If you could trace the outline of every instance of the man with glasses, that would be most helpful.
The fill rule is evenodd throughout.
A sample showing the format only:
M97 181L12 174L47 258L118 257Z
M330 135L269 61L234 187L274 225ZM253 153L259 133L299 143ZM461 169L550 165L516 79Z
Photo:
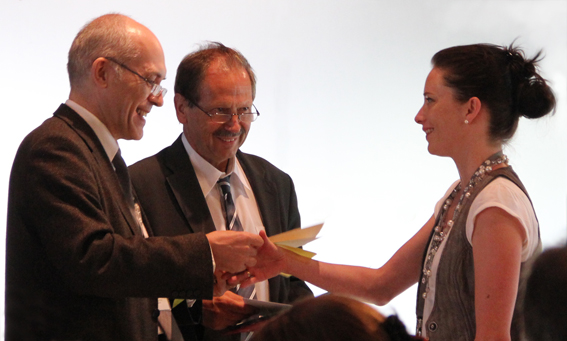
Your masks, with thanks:
M130 18L116 14L101 16L88 24L77 35L70 49L68 66L71 88L69 99L56 110L54 115L27 136L18 149L11 172L8 206L6 266L5 340L156 340L158 336L158 322L171 339L171 320L167 323L158 312L158 297L212 299L215 280L213 270L239 272L254 264L256 249L264 243L257 234L228 232L199 233L174 237L154 237L132 189L128 172L117 143L118 139L138 139L142 137L145 117L154 106L162 106L165 90L160 84L166 73L163 52L159 42L150 30ZM223 292L222 282L217 282L217 295Z
M183 132L173 144L158 153L131 166L130 171L133 183L141 203L156 234L171 236L225 230L245 231L257 234L264 229L269 236L300 227L300 218L293 182L289 176L262 158L241 152L239 148L244 142L253 123L260 115L254 104L256 79L252 68L242 54L219 43L210 43L184 58L177 70L174 101L178 120L183 124ZM244 301L243 297L268 301L288 303L302 297L313 296L305 283L295 278L285 278L280 276L268 282L257 284L249 294L243 290L227 291L223 296L195 303L189 310L193 313L202 309L202 326L193 326L177 319L187 340L201 338L204 324L204 338L208 340L240 339L240 335L225 336L214 330L221 330L234 324L254 312ZM185 302L173 309L187 314Z

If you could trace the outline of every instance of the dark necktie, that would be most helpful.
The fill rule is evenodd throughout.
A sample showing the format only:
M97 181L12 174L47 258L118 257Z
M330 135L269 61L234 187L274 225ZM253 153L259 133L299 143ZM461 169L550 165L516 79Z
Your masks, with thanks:
M232 197L230 181L230 175L226 177L219 179L217 182L221 188L223 198L222 200L224 203L226 223L226 230L239 231L243 231L243 228L237 213L235 204ZM255 299L256 297L254 286L249 287L240 289L239 287L236 292L236 293L246 298Z
M138 227L141 233L147 238L147 231L144 225L142 218L141 210L139 204L135 203L131 182L126 164L121 156L120 150L119 149L112 162L125 198L127 201L132 216L135 220Z
M124 195L133 211L134 207L134 201L133 199L131 183L127 167L124 160L121 156L120 148L112 161Z
M126 164L121 155L120 148L112 161L118 178L125 198L126 198L129 205L132 216L134 217L142 234L146 235L144 232L145 228L141 216L141 212L139 206L135 204L131 182ZM158 319L160 325L166 332L158 336L158 339L162 338L167 339L166 334L167 332L171 333L175 336L171 340L183 340L178 329L177 324L174 319L172 319L171 315L167 316L164 313L162 317L161 313Z

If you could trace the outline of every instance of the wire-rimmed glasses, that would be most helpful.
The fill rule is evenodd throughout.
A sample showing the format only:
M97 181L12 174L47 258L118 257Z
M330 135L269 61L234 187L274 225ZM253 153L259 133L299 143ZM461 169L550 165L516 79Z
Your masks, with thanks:
M153 81L141 75L124 64L111 57L104 57L104 58L113 62L130 72L136 75L141 79L151 86L151 95L154 97L165 96L166 92L167 94L167 89L166 89L160 85Z
M212 119L211 120L217 123L225 123L231 120L233 116L237 116L239 120L246 123L250 123L256 120L260 114L254 104L251 105L253 107L239 108L237 113L233 113L230 108L215 108L208 111L204 110L198 105L192 101L188 101Z

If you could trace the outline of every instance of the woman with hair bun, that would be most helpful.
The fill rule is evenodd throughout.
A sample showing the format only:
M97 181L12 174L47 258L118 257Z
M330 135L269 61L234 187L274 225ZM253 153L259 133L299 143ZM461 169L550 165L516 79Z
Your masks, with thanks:
M453 158L460 177L437 204L432 217L413 237L400 248L384 266L374 269L325 263L307 259L274 246L266 240L257 267L249 269L250 278L244 284L256 282L283 272L300 278L332 292L349 295L381 305L386 303L415 283L419 283L417 303L417 334L431 340L520 340L521 322L516 305L524 264L541 251L538 222L527 192L502 151L503 144L513 136L520 117L539 118L555 110L555 99L553 92L538 72L539 53L531 59L526 58L521 50L513 46L505 47L486 44L448 47L432 57L433 68L426 79L423 105L414 120L423 127L431 154ZM242 280L247 276L237 275L232 281Z

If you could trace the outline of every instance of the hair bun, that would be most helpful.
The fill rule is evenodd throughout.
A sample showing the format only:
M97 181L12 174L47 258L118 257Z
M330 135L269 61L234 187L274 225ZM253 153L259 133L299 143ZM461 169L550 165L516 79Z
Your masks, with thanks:
M518 86L517 99L517 110L518 114L530 119L536 119L544 116L554 109L555 105L555 98L551 89L546 83L546 81L538 75L538 76L527 79L521 84Z
M537 53L532 59L526 59L522 51L512 45L505 49L506 57L509 63L509 70L512 83L514 107L516 115L525 117L531 119L539 118L544 116L554 109L555 105L555 97L551 89L544 78L538 73L537 64L541 59L541 51Z

